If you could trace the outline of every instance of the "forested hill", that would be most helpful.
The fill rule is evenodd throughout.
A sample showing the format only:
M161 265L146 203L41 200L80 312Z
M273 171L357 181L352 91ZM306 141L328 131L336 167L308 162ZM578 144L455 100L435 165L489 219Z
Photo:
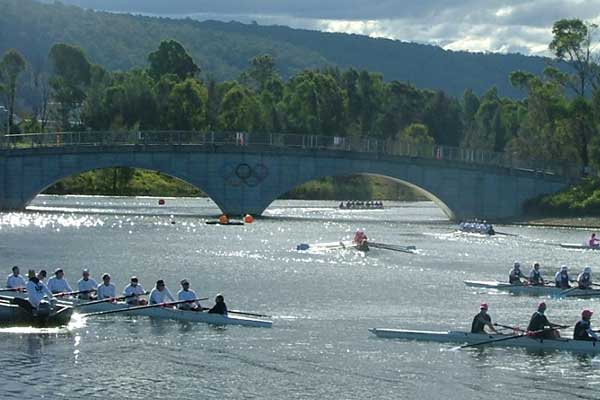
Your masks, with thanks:
M467 87L480 94L495 85L503 96L519 96L523 94L511 87L508 81L509 73L516 70L525 70L538 74L545 68L545 59L518 55L482 54L446 51L438 47L361 36L292 29L288 27L249 25L234 22L226 23L213 21L199 22L190 19L178 20L89 11L59 3L43 4L33 0L0 0L0 54L10 48L17 48L35 67L43 64L50 48L54 43L61 42L81 46L92 62L113 70L127 70L134 66L145 66L148 54L156 48L161 40L169 38L181 42L204 71L220 81L237 77L247 67L249 59L262 53L274 55L280 73L286 78L303 70L326 66L351 67L382 73L387 81L394 80L407 81L421 88L440 89L452 95L461 95Z

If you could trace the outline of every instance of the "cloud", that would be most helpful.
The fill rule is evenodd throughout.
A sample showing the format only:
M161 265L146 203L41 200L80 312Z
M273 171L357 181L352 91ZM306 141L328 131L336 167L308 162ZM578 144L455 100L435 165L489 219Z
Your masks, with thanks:
M178 17L192 15L198 19L236 20L244 22L256 21L265 25L276 24L300 28L352 33L423 43L434 44L453 50L501 52L519 52L527 54L548 55L548 44L551 39L551 29L553 22L565 18L577 18L600 23L600 0L301 0L102 0L62 0L68 3L99 9L146 13Z

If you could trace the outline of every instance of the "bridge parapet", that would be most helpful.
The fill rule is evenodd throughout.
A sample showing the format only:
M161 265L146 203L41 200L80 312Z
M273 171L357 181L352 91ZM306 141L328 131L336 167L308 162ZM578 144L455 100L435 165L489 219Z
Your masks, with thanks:
M420 144L397 140L366 137L331 136L315 135L249 133L245 132L152 131L84 131L82 132L63 132L5 135L0 142L0 150L7 151L15 149L53 147L98 146L233 146L251 151L257 147L277 149L286 148L309 151L329 150L387 155L392 156L415 157L434 160L458 162L467 164L493 166L527 171L570 178L580 177L579 167L575 164L544 160L522 160L508 153L448 146Z

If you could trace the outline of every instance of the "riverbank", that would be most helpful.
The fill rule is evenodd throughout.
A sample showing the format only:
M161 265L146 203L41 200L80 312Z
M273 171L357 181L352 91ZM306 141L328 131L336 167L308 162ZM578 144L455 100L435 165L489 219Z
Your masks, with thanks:
M510 225L529 226L538 226L562 228L592 229L596 229L600 230L600 217L590 216L586 217L542 217L527 219L513 223Z

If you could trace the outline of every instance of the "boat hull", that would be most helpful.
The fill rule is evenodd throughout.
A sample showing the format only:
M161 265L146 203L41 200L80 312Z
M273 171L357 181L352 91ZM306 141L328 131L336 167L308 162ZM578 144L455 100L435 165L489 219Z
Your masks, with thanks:
M586 290L575 288L577 289L561 289L554 286L544 285L546 286L524 285L513 285L507 282L489 281L477 281L465 280L464 282L466 286L496 290L507 291L514 294L520 295L543 296L582 298L588 298L600 296L600 289L590 289Z
M524 336L483 344L491 340L507 338L511 335L472 334L468 332L452 331L422 331L414 330L373 328L368 331L381 338L453 343L468 344L476 345L481 342L482 346L503 347L518 347L541 351L568 351L572 352L596 354L600 353L600 342L588 341L578 341L568 338L563 338L554 340L544 339L538 339Z
M5 326L22 326L45 327L53 327L67 325L70 321L73 311L72 307L58 306L47 315L34 315L24 308L6 301L0 301L0 325Z
M586 244L563 243L562 243L561 242L560 247L570 249L575 249L594 250L600 250L600 246L595 246L593 247Z

